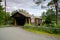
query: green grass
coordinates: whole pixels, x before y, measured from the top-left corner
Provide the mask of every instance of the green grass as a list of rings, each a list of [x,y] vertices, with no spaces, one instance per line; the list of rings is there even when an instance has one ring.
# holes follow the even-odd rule
[[[0,28],[11,27],[14,25],[0,25]]]
[[[24,29],[26,30],[34,33],[39,34],[50,36],[56,37],[60,38],[60,34],[52,34],[42,31],[35,30],[31,29]]]

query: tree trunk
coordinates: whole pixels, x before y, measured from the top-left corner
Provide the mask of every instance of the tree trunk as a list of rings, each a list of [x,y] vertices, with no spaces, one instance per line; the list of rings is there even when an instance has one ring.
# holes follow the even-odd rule
[[[56,24],[58,24],[58,2],[55,2],[55,6],[56,12]]]

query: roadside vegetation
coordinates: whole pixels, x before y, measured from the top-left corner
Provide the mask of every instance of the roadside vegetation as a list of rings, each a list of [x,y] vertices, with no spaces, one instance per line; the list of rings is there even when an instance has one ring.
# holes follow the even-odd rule
[[[60,34],[60,28],[54,27],[46,27],[45,25],[43,26],[37,26],[30,24],[25,24],[23,28],[28,29],[40,31],[42,31],[52,34]],[[59,24],[59,26],[60,26],[60,25]]]
[[[6,12],[4,7],[1,5],[2,0],[0,0],[0,27],[4,27],[8,25],[11,25],[12,22],[11,15],[10,15],[10,12]],[[4,26],[4,25],[6,25]]]
[[[54,9],[48,9],[47,12],[43,12],[41,18],[42,16],[42,24],[39,26],[34,25],[30,24],[28,24],[26,23],[23,28],[33,30],[35,31],[36,29],[36,31],[45,32],[52,34],[59,34],[60,36],[60,21],[59,24],[56,25],[56,20],[55,22],[56,16],[55,15],[55,11],[52,10]],[[60,20],[60,16],[58,16],[59,18],[59,22]],[[59,15],[60,15],[60,14],[59,13]]]
[[[58,29],[56,25],[56,27],[46,27],[46,25],[42,26],[38,26],[30,24],[26,24],[23,26],[23,30],[24,29],[31,32],[44,35],[50,36],[59,37],[60,39],[60,29],[59,27]],[[60,24],[59,26],[60,27]]]
[[[57,37],[60,38],[60,34],[56,34],[52,33],[54,34],[43,31],[39,31],[34,29],[27,28],[23,28],[27,31],[32,32],[38,34],[49,36]]]

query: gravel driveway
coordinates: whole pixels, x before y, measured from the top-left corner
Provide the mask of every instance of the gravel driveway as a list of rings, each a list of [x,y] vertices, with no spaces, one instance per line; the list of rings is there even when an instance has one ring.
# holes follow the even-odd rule
[[[19,27],[7,27],[5,28],[0,28],[0,40],[60,40],[60,38],[50,37],[52,36],[40,35],[42,34],[38,35],[40,34],[35,34],[31,32],[26,31]]]

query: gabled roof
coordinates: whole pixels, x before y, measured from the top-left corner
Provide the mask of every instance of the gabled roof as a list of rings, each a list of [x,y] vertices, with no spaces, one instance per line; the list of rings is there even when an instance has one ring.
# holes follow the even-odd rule
[[[24,15],[26,17],[28,17],[33,18],[31,17],[35,18],[39,18],[39,17],[32,15],[28,13],[22,13],[18,11],[14,12],[15,13],[11,16],[13,16],[17,13]]]
[[[29,17],[33,16],[28,13],[22,13],[18,11],[17,11],[15,12],[14,13],[12,16],[18,13],[24,15],[25,17]]]

